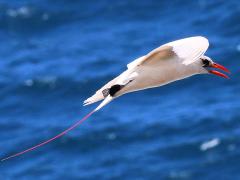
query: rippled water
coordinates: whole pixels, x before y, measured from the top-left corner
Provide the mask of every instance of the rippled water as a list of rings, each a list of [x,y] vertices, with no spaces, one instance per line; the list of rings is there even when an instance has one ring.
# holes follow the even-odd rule
[[[197,76],[162,87],[126,95],[118,99],[93,116],[80,127],[58,140],[29,154],[1,163],[0,168],[1,179],[129,179],[240,179],[239,169],[240,165],[240,101],[239,67],[240,53],[240,2],[235,0],[161,1],[153,0],[133,1],[107,1],[43,0],[7,1],[1,0],[0,5],[0,98],[0,140],[1,157],[17,152],[55,135],[68,127],[93,109],[96,105],[82,107],[82,101],[95,92],[98,88],[125,69],[127,63],[166,42],[190,36],[199,35],[206,36],[211,43],[207,55],[229,68],[232,72],[230,81],[208,75]]]

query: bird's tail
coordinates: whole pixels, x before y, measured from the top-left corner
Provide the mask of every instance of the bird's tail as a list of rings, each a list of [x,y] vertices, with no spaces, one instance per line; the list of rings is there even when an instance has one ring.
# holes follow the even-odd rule
[[[101,104],[93,111],[98,111],[99,110],[106,105],[111,102],[111,101],[115,98],[109,95],[101,102]]]
[[[99,110],[115,98],[111,97],[113,96],[108,95],[100,105],[80,120],[71,126],[67,129],[55,136],[34,146],[31,147],[18,153],[11,155],[5,158],[1,159],[1,161],[4,161],[10,159],[14,157],[16,157],[31,151],[38,148],[55,140],[61,137],[78,126],[84,122],[86,120],[95,112]]]
[[[85,100],[83,104],[84,106],[92,104],[101,100],[105,98],[104,97],[103,95],[99,93],[95,93],[94,95]]]
[[[29,148],[20,152],[9,156],[5,158],[1,159],[1,161],[3,161],[19,156],[31,151],[45,145],[46,144],[47,144],[61,137],[78,126],[84,122],[86,120],[95,112],[97,111],[95,110],[92,111],[80,120],[78,121],[67,129],[53,137],[36,145]]]

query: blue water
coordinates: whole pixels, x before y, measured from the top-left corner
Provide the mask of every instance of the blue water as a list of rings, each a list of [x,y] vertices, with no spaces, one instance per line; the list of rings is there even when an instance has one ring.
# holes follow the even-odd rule
[[[211,41],[207,55],[229,68],[232,72],[230,81],[211,75],[199,75],[161,87],[125,95],[105,107],[78,128],[56,141],[28,154],[0,163],[0,179],[94,179],[171,179],[240,179],[240,69],[240,1],[234,0],[163,1],[155,0],[108,1],[46,0],[0,0],[0,143],[1,158],[25,149],[51,137],[62,131],[92,110],[96,105],[83,107],[82,102],[108,81],[126,69],[126,64],[138,57],[163,44],[173,40],[196,35],[206,36]]]

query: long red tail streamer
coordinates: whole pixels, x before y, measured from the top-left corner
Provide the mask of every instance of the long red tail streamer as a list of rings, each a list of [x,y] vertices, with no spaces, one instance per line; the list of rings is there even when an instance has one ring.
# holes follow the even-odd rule
[[[55,136],[50,139],[38,144],[39,145],[36,145],[30,148],[20,152],[7,157],[3,159],[0,160],[3,161],[4,161],[9,159],[15,157],[22,155],[28,152],[38,148],[55,140],[59,138],[75,128],[81,124],[91,116],[95,111],[94,110],[88,114],[80,120],[67,129],[61,133]]]

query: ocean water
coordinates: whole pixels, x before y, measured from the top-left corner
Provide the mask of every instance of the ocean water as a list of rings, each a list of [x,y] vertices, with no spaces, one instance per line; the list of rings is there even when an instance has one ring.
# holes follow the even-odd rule
[[[96,104],[83,107],[82,102],[108,81],[126,69],[126,64],[159,46],[170,41],[196,35],[201,35],[209,38],[210,46],[206,54],[232,71],[230,80],[210,75],[199,75],[158,88],[146,90],[125,95],[109,104],[79,127],[63,137],[33,152],[0,163],[0,179],[6,180],[11,179],[55,179],[125,179],[129,180],[162,179],[240,179],[240,40],[240,0],[219,0],[213,1],[201,0],[171,1],[149,0],[112,1],[42,0],[0,0],[0,142],[1,158],[28,148],[61,132],[96,107]]]

